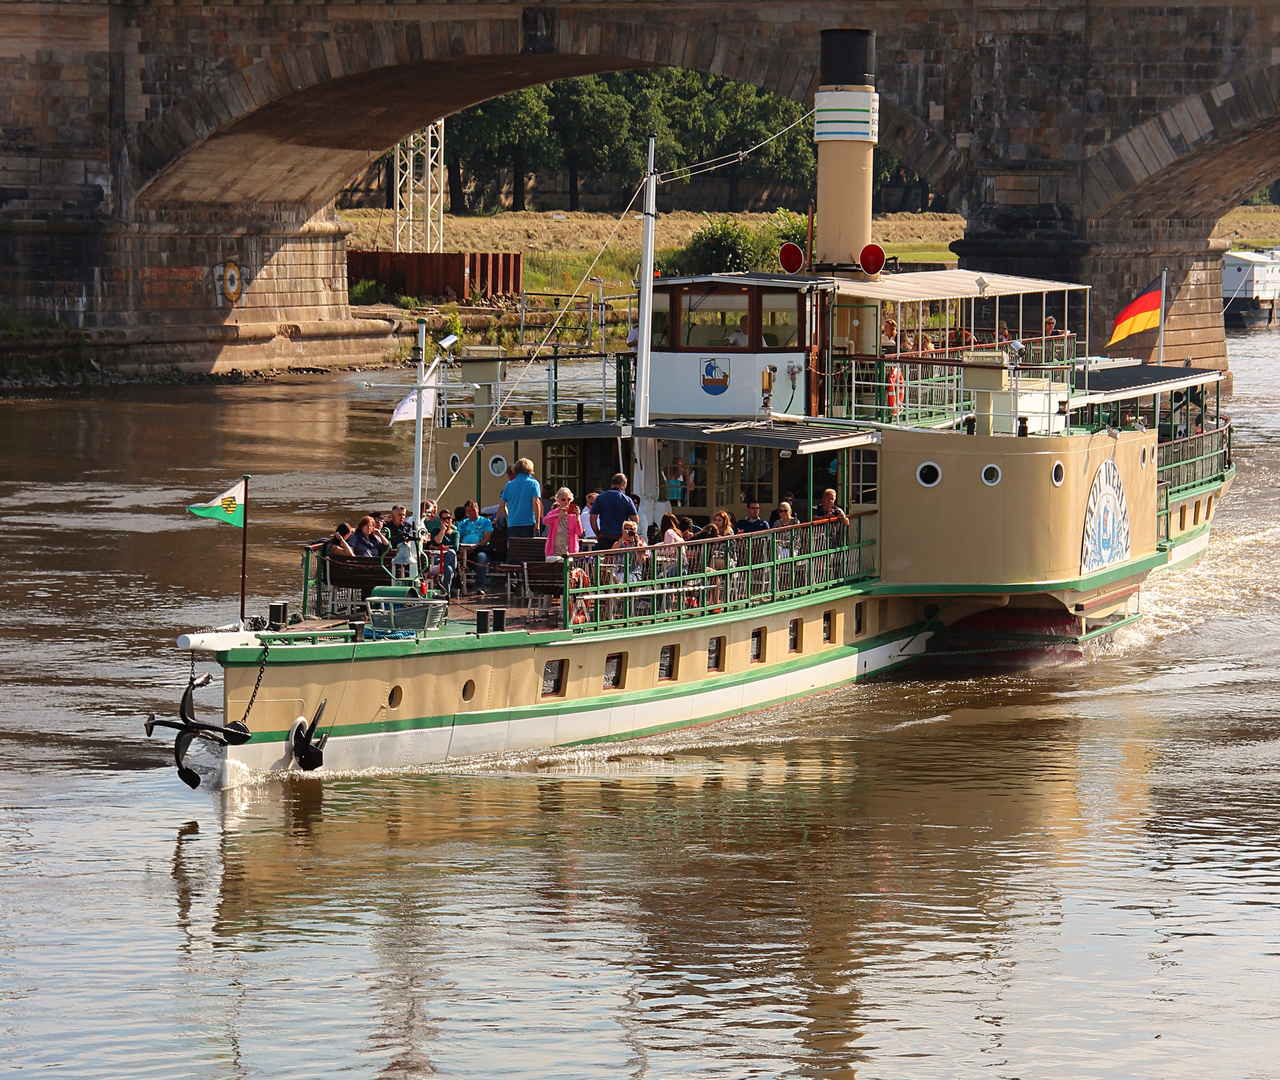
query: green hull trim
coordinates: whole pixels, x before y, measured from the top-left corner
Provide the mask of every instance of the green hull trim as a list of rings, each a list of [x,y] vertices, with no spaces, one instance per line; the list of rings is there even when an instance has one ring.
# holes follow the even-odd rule
[[[1210,531],[1212,522],[1206,521],[1201,525],[1182,533],[1170,540],[1161,541],[1159,545],[1160,549],[1167,553],[1175,550],[1181,546],[1196,540]]]
[[[562,699],[543,705],[359,724],[337,725],[325,729],[334,737],[369,735],[513,721],[586,712],[603,706],[618,707],[702,695],[748,684],[789,672],[804,670],[846,658],[902,640],[910,641],[922,631],[922,623],[867,639],[856,646],[834,646],[812,656],[783,661],[747,671],[705,679],[693,684],[678,684],[628,693],[603,695],[574,702]],[[711,722],[738,714],[738,709],[691,721],[680,721],[644,732],[650,734],[677,727]],[[254,733],[253,740],[259,743],[284,742],[288,736],[287,730]],[[906,656],[892,664],[876,669],[876,675],[926,656],[922,653]],[[767,708],[791,699],[783,696],[752,707],[751,711]],[[623,739],[637,737],[636,732],[618,736]]]

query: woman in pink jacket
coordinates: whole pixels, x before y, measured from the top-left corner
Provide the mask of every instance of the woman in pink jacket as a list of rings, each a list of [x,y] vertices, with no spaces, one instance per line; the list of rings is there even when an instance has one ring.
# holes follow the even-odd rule
[[[580,546],[579,542],[583,534],[580,512],[573,501],[573,494],[567,487],[562,487],[556,493],[553,507],[544,517],[544,521],[547,526],[545,553],[548,561],[563,559],[568,555],[578,553]]]

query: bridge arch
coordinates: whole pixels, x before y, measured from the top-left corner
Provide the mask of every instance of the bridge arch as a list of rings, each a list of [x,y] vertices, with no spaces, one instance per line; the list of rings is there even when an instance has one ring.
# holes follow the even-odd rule
[[[816,89],[816,56],[713,28],[557,17],[550,27],[530,25],[527,8],[523,18],[405,22],[377,25],[260,60],[196,89],[138,130],[128,145],[128,193],[138,210],[181,204],[232,208],[291,207],[302,219],[319,210],[355,175],[389,146],[434,120],[487,99],[531,85],[592,73],[659,66],[685,67],[743,81],[802,102]],[[956,206],[964,207],[966,156],[945,136],[882,94],[881,144]]]
[[[1139,221],[1172,218],[1213,223],[1280,174],[1280,158],[1275,154],[1276,136],[1280,128],[1280,65],[1250,71],[1184,100],[1113,140],[1085,162],[1082,213],[1092,227],[1112,221]]]

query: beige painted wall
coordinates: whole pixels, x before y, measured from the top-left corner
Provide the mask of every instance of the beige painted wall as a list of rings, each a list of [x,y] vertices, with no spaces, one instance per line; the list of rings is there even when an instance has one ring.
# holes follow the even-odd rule
[[[1132,557],[1139,558],[1155,551],[1156,481],[1155,432],[1024,438],[947,433],[886,431],[881,448],[880,530],[882,581],[887,584],[1009,584],[1071,580],[1079,578],[1085,510],[1094,476],[1104,460],[1113,457],[1122,478],[1128,508]],[[925,488],[916,480],[916,468],[927,460],[939,464],[943,478],[935,488]],[[985,486],[980,475],[988,462],[1000,466],[1003,479],[994,487]],[[1066,474],[1060,488],[1052,483],[1053,464],[1061,460]],[[1144,447],[1147,465],[1140,464]]]

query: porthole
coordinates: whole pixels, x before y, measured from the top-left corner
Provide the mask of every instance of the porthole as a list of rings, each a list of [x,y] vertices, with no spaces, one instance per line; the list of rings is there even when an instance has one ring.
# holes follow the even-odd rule
[[[1052,468],[1052,480],[1054,485],[1059,487],[1063,484],[1065,477],[1065,469],[1062,461],[1056,461]]]
[[[465,683],[462,689],[462,700],[469,702],[474,697],[475,691],[475,684],[473,680],[468,679]]]
[[[916,473],[917,480],[923,486],[931,488],[935,486],[940,482],[942,474],[940,466],[936,462],[926,461],[919,466]]]
[[[1141,450],[1140,461],[1141,467],[1145,468],[1147,463],[1147,449],[1144,445]]]
[[[403,695],[402,687],[398,685],[391,687],[388,697],[388,707],[392,709],[397,709],[400,705],[402,701]]]
[[[489,459],[488,468],[492,476],[497,477],[505,475],[508,465],[506,458],[499,454],[495,454]]]
[[[992,463],[985,466],[982,471],[981,475],[983,482],[986,486],[993,487],[1000,483],[1002,475],[1001,468],[997,465]]]
[[[454,453],[450,455],[449,462],[449,468],[451,473],[456,473],[459,469],[461,465],[461,459],[459,454]]]

